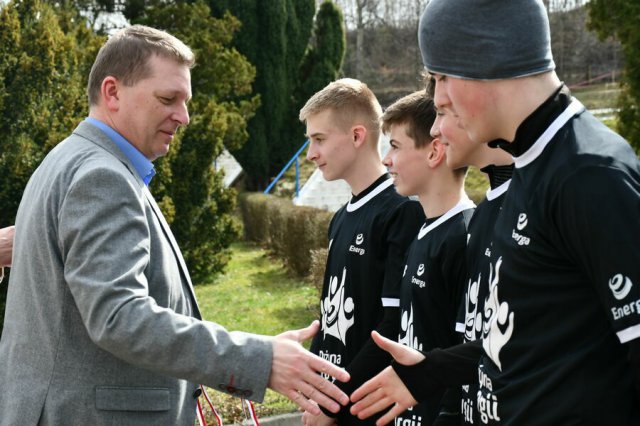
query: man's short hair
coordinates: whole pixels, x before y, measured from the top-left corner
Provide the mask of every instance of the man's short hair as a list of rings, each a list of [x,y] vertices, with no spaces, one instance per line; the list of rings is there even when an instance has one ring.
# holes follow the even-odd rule
[[[127,86],[131,86],[150,75],[148,60],[152,55],[156,55],[173,60],[182,65],[192,68],[195,64],[195,56],[191,49],[177,38],[163,31],[140,25],[134,25],[123,29],[113,36],[101,47],[91,69],[88,82],[87,90],[90,106],[98,103],[102,82],[107,76],[113,76]]]
[[[417,149],[425,146],[432,141],[430,131],[436,117],[436,112],[432,98],[428,97],[424,90],[420,90],[403,97],[399,99],[386,109],[382,117],[382,129],[384,133],[389,133],[391,126],[405,124],[407,134],[414,142]]]
[[[300,111],[299,116],[300,121],[305,122],[309,116],[331,109],[336,124],[345,131],[355,124],[361,124],[365,126],[368,135],[377,143],[380,133],[380,118],[382,114],[382,109],[376,97],[366,84],[356,79],[344,78],[331,83],[311,97]]]

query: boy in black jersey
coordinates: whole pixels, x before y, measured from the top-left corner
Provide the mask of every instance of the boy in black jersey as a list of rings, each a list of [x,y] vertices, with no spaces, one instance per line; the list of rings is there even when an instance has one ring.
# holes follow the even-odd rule
[[[440,111],[431,132],[432,136],[439,138],[446,147],[447,165],[453,168],[472,166],[480,168],[489,178],[490,187],[486,194],[486,198],[477,206],[469,224],[466,254],[466,274],[464,295],[461,301],[456,326],[456,330],[462,334],[464,342],[476,341],[482,337],[482,328],[484,317],[484,303],[489,293],[490,260],[492,245],[492,234],[504,197],[509,186],[513,167],[513,157],[505,151],[488,147],[488,145],[471,141],[464,130],[455,125],[455,117],[446,111]],[[462,386],[460,398],[457,405],[461,414],[459,425],[477,425],[481,422],[476,407],[478,384],[473,382]]]
[[[403,97],[387,108],[382,118],[382,130],[390,136],[391,148],[383,160],[394,180],[397,191],[401,194],[417,196],[426,216],[426,221],[409,247],[402,279],[400,295],[400,325],[399,342],[415,349],[427,351],[439,347],[448,347],[460,342],[459,336],[455,331],[456,314],[463,292],[465,273],[465,254],[468,223],[475,206],[464,191],[465,168],[451,169],[446,165],[445,145],[430,136],[430,129],[436,115],[432,101],[423,90]],[[409,423],[415,426],[432,425],[441,411],[450,423],[459,413],[457,402],[453,412],[443,407],[442,397],[446,388],[442,388],[436,395],[399,415],[394,421],[398,425]]]
[[[466,252],[466,272],[464,294],[461,301],[455,330],[463,334],[464,342],[475,341],[481,337],[484,302],[489,292],[488,278],[490,269],[491,233],[509,184],[513,166],[513,157],[503,150],[492,149],[485,144],[472,142],[464,131],[455,124],[455,117],[445,111],[439,111],[431,130],[431,136],[438,139],[446,149],[446,161],[448,167],[455,170],[468,166],[478,166],[489,178],[490,186],[485,199],[475,210],[468,227],[468,238]],[[476,395],[478,386],[473,383],[475,376],[469,379],[470,384],[463,385],[459,400],[447,407],[451,413],[455,407],[460,414],[459,424],[479,424],[479,417],[475,408]],[[440,394],[442,386],[438,386],[425,398],[420,400],[430,401],[437,398]],[[433,81],[429,79],[426,92],[433,97]],[[406,394],[410,401],[410,406],[417,402],[405,388]],[[472,365],[476,367],[480,356],[479,347]],[[392,369],[388,369],[387,374],[398,377]],[[465,359],[461,366],[465,368],[469,361]],[[445,416],[440,416],[437,421],[443,421]],[[450,368],[457,368],[454,363]]]
[[[421,21],[420,41],[425,65],[436,77],[436,103],[455,116],[472,140],[505,149],[515,157],[515,171],[492,237],[490,294],[484,308],[490,319],[483,322],[483,355],[479,368],[478,413],[482,424],[526,425],[551,424],[595,424],[640,425],[640,311],[640,252],[636,238],[640,233],[640,163],[626,141],[595,119],[569,92],[553,71],[547,17],[542,1],[497,1],[431,0]],[[406,370],[426,372],[430,356],[413,368],[399,367],[406,384]],[[403,348],[392,349],[407,365],[418,360]],[[410,391],[420,393],[421,385],[409,384]],[[474,51],[473,59],[464,56],[466,50]],[[466,32],[456,32],[461,24]]]
[[[311,347],[311,351],[346,369],[352,375],[349,383],[338,383],[342,390],[349,393],[389,364],[390,358],[371,341],[370,332],[376,329],[382,334],[396,339],[398,332],[399,283],[402,273],[405,251],[425,218],[418,203],[398,194],[393,186],[393,182],[382,164],[378,148],[381,108],[375,96],[364,83],[353,79],[341,79],[330,84],[310,98],[300,112],[300,119],[305,122],[310,143],[307,158],[317,164],[326,180],[344,179],[352,188],[353,198],[334,215],[329,228],[329,250],[321,299],[321,330],[316,336]],[[308,426],[332,424],[336,422],[340,425],[373,423],[374,419],[363,421],[350,414],[347,406],[336,415],[327,411],[317,416],[307,412],[303,416],[303,423]]]

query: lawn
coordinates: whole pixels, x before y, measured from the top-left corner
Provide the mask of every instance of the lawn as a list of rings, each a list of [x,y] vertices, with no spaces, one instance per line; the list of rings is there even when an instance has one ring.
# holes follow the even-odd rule
[[[201,311],[204,318],[225,326],[229,330],[242,330],[260,334],[273,335],[288,330],[307,326],[317,315],[319,295],[314,287],[302,279],[292,277],[286,270],[279,259],[272,258],[264,249],[245,243],[237,243],[232,246],[232,258],[225,273],[209,284],[197,285],[195,289]],[[220,393],[209,390],[213,402],[226,424],[237,423],[245,419],[240,400]],[[263,404],[255,404],[259,417],[296,411],[296,406],[285,398],[269,390]],[[207,412],[207,423],[216,425],[212,416]]]

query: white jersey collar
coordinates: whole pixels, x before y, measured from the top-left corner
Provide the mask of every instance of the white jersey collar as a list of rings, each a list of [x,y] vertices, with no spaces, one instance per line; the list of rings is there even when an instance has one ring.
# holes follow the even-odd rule
[[[525,153],[518,157],[514,157],[516,168],[521,168],[526,166],[538,158],[548,144],[556,134],[571,118],[585,109],[584,105],[580,101],[573,97],[571,102],[567,107],[551,124],[538,139]]]
[[[511,179],[509,179],[497,187],[492,189],[491,188],[487,190],[486,194],[486,198],[489,202],[499,197],[505,193],[508,189],[511,181]]]
[[[424,224],[420,230],[418,236],[418,240],[422,239],[426,235],[432,230],[448,220],[455,215],[465,210],[476,207],[475,203],[468,198],[467,194],[464,194],[460,200],[455,206],[429,225]]]
[[[358,201],[354,203],[350,200],[346,208],[347,212],[351,212],[355,211],[364,205],[373,198],[393,184],[393,179],[388,178],[383,182],[381,183],[369,193]]]

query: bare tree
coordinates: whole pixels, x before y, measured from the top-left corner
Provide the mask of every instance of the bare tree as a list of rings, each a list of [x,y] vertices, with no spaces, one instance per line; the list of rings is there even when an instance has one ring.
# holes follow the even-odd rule
[[[417,35],[419,19],[429,0],[333,0],[343,9],[347,34],[347,50],[343,67],[343,74],[361,79],[371,86],[384,105],[398,97],[421,87],[422,60],[418,45]],[[586,28],[587,15],[585,6],[588,0],[543,0],[549,14],[552,38],[552,48],[559,76],[569,84],[575,84],[608,73],[612,75],[622,66],[620,45],[615,40],[599,41],[595,35]],[[465,52],[451,52],[461,54]]]

